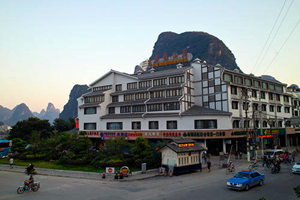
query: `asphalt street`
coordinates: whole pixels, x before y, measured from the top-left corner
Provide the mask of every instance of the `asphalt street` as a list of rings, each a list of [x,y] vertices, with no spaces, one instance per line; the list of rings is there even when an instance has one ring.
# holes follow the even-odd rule
[[[126,182],[83,179],[38,175],[34,177],[41,182],[41,189],[37,192],[29,192],[22,194],[17,194],[16,190],[18,186],[22,184],[24,179],[28,177],[24,174],[6,171],[0,171],[0,200],[28,199],[33,200],[37,199],[48,200],[52,199],[59,200],[64,199],[71,200],[94,200],[99,199],[103,200],[107,199],[111,200],[134,199],[146,200],[163,199],[187,200],[198,199],[258,199],[262,197],[268,200],[276,199],[281,200],[297,199],[292,187],[300,185],[300,175],[290,173],[292,165],[288,165],[282,164],[282,171],[278,174],[271,174],[269,169],[260,167],[259,170],[265,174],[265,184],[262,186],[257,186],[247,191],[234,191],[226,188],[226,182],[233,174],[226,175],[225,169],[215,169],[209,173],[205,170],[199,172],[170,177],[166,177],[160,176],[142,180]],[[241,164],[237,166],[237,171],[247,168],[247,164]]]

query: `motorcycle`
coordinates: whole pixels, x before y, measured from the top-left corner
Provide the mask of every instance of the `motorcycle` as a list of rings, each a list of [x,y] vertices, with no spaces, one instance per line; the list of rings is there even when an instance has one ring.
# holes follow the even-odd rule
[[[31,186],[30,183],[28,181],[24,181],[24,182],[23,186],[19,186],[17,189],[17,193],[19,194],[23,194],[22,193],[31,191],[36,192],[39,190],[40,186],[40,182],[38,181],[34,182]]]

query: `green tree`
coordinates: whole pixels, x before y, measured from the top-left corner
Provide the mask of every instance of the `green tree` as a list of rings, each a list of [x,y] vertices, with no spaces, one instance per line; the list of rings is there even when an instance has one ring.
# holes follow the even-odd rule
[[[300,196],[300,186],[297,186],[293,188],[295,192],[297,197],[299,198]]]
[[[17,152],[21,153],[25,151],[25,149],[26,145],[27,145],[25,141],[20,138],[15,138],[13,139],[12,140],[12,145],[11,149],[13,152]]]
[[[132,149],[133,158],[136,165],[138,166],[143,162],[151,162],[152,156],[152,149],[151,147],[145,138],[141,137],[137,137],[133,146]]]
[[[15,138],[19,138],[27,141],[31,138],[33,131],[36,131],[40,133],[40,137],[42,138],[46,138],[49,137],[52,131],[52,128],[48,120],[41,120],[37,118],[33,118],[33,117],[26,120],[21,121],[17,122],[17,124],[13,126],[9,134],[9,138],[11,139]]]
[[[58,118],[56,120],[55,118],[53,125],[56,131],[60,133],[61,132],[67,131],[72,129],[73,128],[71,123],[69,122],[71,121],[65,121],[64,119]]]

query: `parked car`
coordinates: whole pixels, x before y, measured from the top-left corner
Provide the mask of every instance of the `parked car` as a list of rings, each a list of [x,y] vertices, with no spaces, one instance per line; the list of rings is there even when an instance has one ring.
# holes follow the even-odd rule
[[[282,156],[284,153],[285,152],[281,149],[268,149],[270,150],[266,150],[265,153],[266,156],[270,156],[270,158],[278,157],[282,158]]]
[[[254,170],[251,170],[247,171],[242,171],[238,172],[235,176],[227,181],[227,187],[231,189],[238,190],[249,190],[249,188],[254,186],[256,185],[260,185],[260,186],[264,184],[264,178],[265,178],[264,174],[258,172]]]
[[[299,173],[300,175],[300,161],[297,162],[296,161],[292,168],[292,173]]]

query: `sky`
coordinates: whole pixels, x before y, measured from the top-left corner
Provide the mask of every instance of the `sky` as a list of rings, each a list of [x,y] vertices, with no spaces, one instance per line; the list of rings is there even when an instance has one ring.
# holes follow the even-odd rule
[[[299,71],[300,57],[299,52],[300,44],[300,0],[205,0],[190,0],[186,1],[170,0],[149,0],[145,1],[137,0],[116,0],[110,1],[90,0],[0,0],[0,105],[12,109],[18,104],[25,103],[31,111],[38,112],[46,108],[49,101],[62,111],[69,98],[70,91],[75,84],[90,84],[97,79],[112,69],[132,74],[135,66],[150,57],[155,43],[160,33],[167,31],[178,33],[190,31],[203,31],[215,36],[222,40],[235,56],[238,66],[247,74],[252,73],[257,76],[267,74],[288,85],[293,84],[300,85]]]

